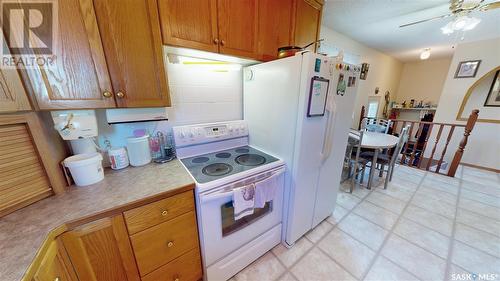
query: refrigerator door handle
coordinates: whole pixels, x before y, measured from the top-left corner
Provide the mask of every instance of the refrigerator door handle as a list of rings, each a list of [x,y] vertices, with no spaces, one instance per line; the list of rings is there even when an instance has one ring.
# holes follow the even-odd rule
[[[326,131],[324,136],[323,149],[321,155],[321,163],[324,163],[329,157],[331,153],[332,145],[331,141],[331,137],[333,129],[332,122],[333,122],[336,110],[335,109],[335,104],[332,100],[327,106],[328,116],[326,127]]]

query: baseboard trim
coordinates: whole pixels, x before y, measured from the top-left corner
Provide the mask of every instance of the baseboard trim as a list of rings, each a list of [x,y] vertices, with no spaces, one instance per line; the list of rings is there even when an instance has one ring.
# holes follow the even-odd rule
[[[478,165],[472,164],[461,162],[460,164],[464,166],[475,168],[488,171],[494,172],[496,173],[500,173],[500,170],[498,169],[486,167]]]

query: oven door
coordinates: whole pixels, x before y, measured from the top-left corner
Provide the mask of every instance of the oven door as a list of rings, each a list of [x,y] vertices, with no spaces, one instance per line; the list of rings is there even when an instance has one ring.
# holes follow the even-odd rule
[[[285,167],[280,167],[216,189],[200,195],[200,210],[202,247],[205,257],[206,267],[210,265],[249,242],[278,224],[282,221],[284,179]],[[274,199],[267,203],[263,208],[258,208],[254,209],[254,213],[238,220],[234,220],[234,209],[232,205],[232,192],[233,188],[261,181],[273,177],[277,177],[272,183],[278,185]]]

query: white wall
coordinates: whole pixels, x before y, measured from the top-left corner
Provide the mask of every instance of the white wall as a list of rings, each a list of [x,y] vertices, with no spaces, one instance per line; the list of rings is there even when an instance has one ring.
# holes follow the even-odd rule
[[[125,146],[127,137],[132,136],[134,129],[147,129],[151,134],[159,130],[165,133],[170,131],[172,126],[189,124],[235,120],[242,119],[242,67],[236,64],[224,65],[189,65],[168,63],[167,70],[172,106],[168,111],[169,121],[162,121],[120,124],[111,125],[107,124],[104,110],[97,110],[99,129],[99,142],[102,147],[105,140],[110,140],[113,146]]]
[[[396,102],[401,103],[406,100],[408,104],[412,98],[418,102],[422,100],[425,102],[430,102],[434,105],[438,104],[448,72],[449,67],[451,62],[451,58],[446,58],[444,59],[434,59],[404,63],[399,86],[397,93]]]
[[[359,117],[362,105],[367,105],[368,97],[374,95],[375,88],[379,87],[380,93],[377,95],[381,97],[381,103],[379,107],[379,116],[382,115],[384,96],[386,91],[391,92],[391,101],[395,98],[399,83],[402,69],[404,64],[398,60],[379,51],[368,47],[348,37],[325,26],[322,26],[320,38],[325,38],[325,44],[333,49],[339,49],[344,51],[344,53],[348,53],[350,57],[359,57],[360,63],[365,62],[370,64],[368,75],[366,80],[359,80],[359,86],[353,115],[354,115],[352,127],[356,127],[359,123]]]
[[[436,113],[435,122],[466,123],[456,120],[456,116],[463,99],[470,86],[481,77],[491,70],[500,65],[500,38],[457,45],[450,67]],[[496,169],[500,169],[500,124],[486,123],[482,123],[478,122],[471,134],[462,159],[462,162]],[[482,61],[475,78],[467,78],[455,79],[454,76],[456,69],[460,61],[471,60],[477,60],[478,58]],[[461,138],[460,136],[464,131],[459,129],[449,146],[454,153]],[[489,112],[488,115],[500,116],[500,108],[494,108],[495,112]],[[482,111],[486,112],[485,107],[479,106],[479,118],[482,118]],[[469,113],[464,113],[467,117]],[[451,155],[446,158],[453,157]]]

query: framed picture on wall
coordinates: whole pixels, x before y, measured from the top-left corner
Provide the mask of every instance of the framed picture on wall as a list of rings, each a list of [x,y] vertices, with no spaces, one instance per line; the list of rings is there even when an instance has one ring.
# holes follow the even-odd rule
[[[486,99],[484,106],[500,107],[500,74],[499,76],[500,70],[497,70],[496,72]]]
[[[471,78],[475,77],[479,67],[481,60],[472,60],[470,61],[464,61],[460,62],[457,68],[454,78]]]

